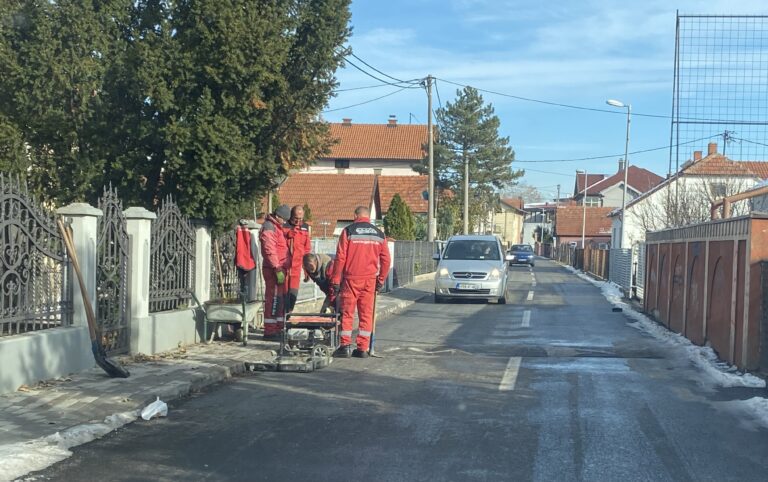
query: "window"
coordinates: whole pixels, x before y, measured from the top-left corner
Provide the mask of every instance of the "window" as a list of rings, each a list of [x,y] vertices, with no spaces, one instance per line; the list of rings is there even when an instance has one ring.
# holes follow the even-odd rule
[[[586,202],[586,206],[589,207],[599,207],[600,205],[600,197],[598,196],[588,196],[581,201],[583,202],[581,203]]]
[[[350,163],[349,159],[335,159],[335,168],[340,169],[345,169],[349,168],[350,164]]]
[[[470,240],[457,240],[449,242],[444,252],[443,259],[474,260],[500,260],[500,251],[497,242],[492,241]]]

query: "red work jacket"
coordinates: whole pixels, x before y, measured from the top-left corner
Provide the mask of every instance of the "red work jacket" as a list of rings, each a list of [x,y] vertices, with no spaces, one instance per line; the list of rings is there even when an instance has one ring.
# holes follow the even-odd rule
[[[382,231],[372,224],[368,218],[358,218],[342,231],[338,244],[334,265],[333,284],[339,284],[342,277],[352,280],[359,279],[370,279],[376,277],[379,283],[383,284],[388,274],[391,261],[386,237]]]
[[[303,264],[303,256],[311,251],[310,227],[306,223],[296,226],[287,221],[282,227],[290,249],[292,244],[291,263],[291,270],[294,275],[300,274]]]
[[[288,250],[288,244],[281,225],[275,217],[270,214],[267,217],[260,231],[259,236],[264,267],[284,270],[290,268],[290,260]]]

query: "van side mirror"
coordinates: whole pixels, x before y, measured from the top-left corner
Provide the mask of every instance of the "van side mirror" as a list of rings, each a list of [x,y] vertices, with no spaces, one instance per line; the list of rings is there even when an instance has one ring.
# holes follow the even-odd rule
[[[432,257],[433,260],[440,261],[441,258],[439,253],[434,253]]]

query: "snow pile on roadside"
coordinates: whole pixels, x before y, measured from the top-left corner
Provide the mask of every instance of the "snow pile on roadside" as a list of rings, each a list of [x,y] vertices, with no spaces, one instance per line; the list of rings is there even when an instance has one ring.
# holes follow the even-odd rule
[[[127,412],[114,414],[108,417],[101,423],[83,424],[49,436],[26,442],[4,445],[0,445],[0,481],[8,481],[13,480],[31,472],[44,469],[67,458],[72,455],[71,448],[87,443],[103,436],[110,432],[136,420],[138,416],[138,411]]]
[[[733,403],[740,407],[745,409],[755,415],[759,423],[768,428],[768,399],[760,397],[753,397],[752,399],[737,401]]]
[[[684,348],[690,360],[718,384],[724,387],[737,387],[760,388],[766,387],[766,381],[748,373],[741,373],[734,367],[718,359],[712,347],[694,345],[691,341],[679,334],[673,332],[641,313],[636,311],[623,300],[623,295],[619,286],[613,283],[596,280],[569,266],[565,266],[568,270],[585,280],[600,288],[605,298],[616,307],[622,308],[624,313],[636,322],[629,325],[643,331],[657,339]]]

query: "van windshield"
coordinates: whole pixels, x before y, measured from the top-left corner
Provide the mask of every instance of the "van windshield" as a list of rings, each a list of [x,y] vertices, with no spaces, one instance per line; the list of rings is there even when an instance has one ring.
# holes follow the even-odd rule
[[[500,254],[497,243],[493,241],[471,240],[456,240],[448,243],[443,255],[443,259],[463,260],[500,260]]]

